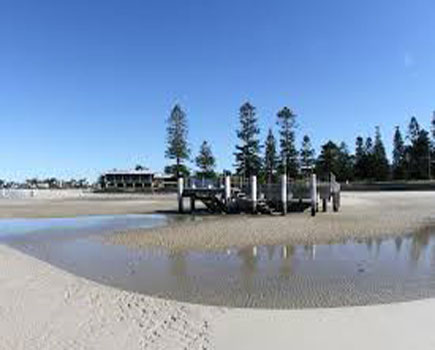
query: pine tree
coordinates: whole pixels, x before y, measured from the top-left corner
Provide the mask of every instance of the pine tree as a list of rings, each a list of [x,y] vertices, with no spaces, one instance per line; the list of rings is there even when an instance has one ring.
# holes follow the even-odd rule
[[[300,162],[301,168],[307,171],[313,167],[315,160],[315,152],[312,146],[311,141],[308,135],[304,135],[300,152]]]
[[[212,153],[211,146],[206,142],[208,141],[203,141],[200,147],[199,153],[195,160],[197,166],[200,170],[198,174],[199,175],[205,178],[214,178],[215,176],[214,167],[215,169],[216,162],[215,158]]]
[[[404,141],[399,127],[400,126],[396,126],[393,142],[393,161],[392,166],[393,178],[396,180],[400,180],[405,179],[407,175],[406,172],[407,167],[406,164],[406,159],[405,155],[406,153]]]
[[[374,152],[373,141],[371,137],[370,136],[366,138],[365,145],[365,151],[364,168],[365,178],[371,180],[375,179],[374,158]]]
[[[359,135],[356,139],[355,148],[355,158],[354,173],[356,178],[360,180],[365,178],[366,176],[366,151],[364,145],[364,139],[360,136]]]
[[[432,140],[431,141],[431,152],[430,156],[431,170],[431,179],[434,175],[435,171],[435,111],[434,111],[432,116],[431,127]]]
[[[264,169],[266,177],[268,183],[272,183],[276,170],[278,161],[277,157],[276,146],[276,141],[271,128],[270,127],[265,143]]]
[[[386,154],[385,148],[381,137],[380,128],[377,126],[375,130],[375,140],[373,148],[373,158],[372,162],[374,178],[378,181],[384,181],[388,179],[389,173],[389,163]]]
[[[237,136],[240,140],[240,144],[236,146],[236,151],[234,154],[236,158],[236,173],[246,178],[252,175],[258,175],[261,168],[261,162],[259,154],[261,148],[258,137],[260,131],[258,125],[255,108],[248,102],[241,106],[239,116],[240,127],[237,131]]]
[[[279,125],[280,129],[279,133],[280,135],[280,147],[282,172],[287,174],[289,178],[290,177],[296,177],[298,174],[298,153],[295,146],[295,132],[294,132],[296,116],[289,108],[285,107],[277,113],[278,120],[277,124]]]
[[[167,148],[165,154],[166,158],[177,160],[175,166],[171,168],[175,171],[174,176],[175,174],[178,178],[181,174],[182,166],[183,161],[189,159],[190,152],[187,141],[188,131],[187,118],[185,113],[177,103],[172,110],[170,115],[167,121]]]
[[[316,172],[319,174],[320,178],[329,179],[329,175],[332,171],[336,176],[338,171],[339,165],[339,148],[333,141],[329,141],[321,146],[321,152],[318,158],[316,166]]]
[[[407,148],[407,156],[409,159],[409,174],[410,178],[415,179],[428,179],[430,171],[429,168],[429,160],[430,140],[429,133],[425,130],[420,127],[415,117],[412,117],[410,123],[408,127],[408,138],[411,143]]]
[[[409,139],[411,143],[415,143],[419,136],[420,131],[420,127],[418,122],[415,116],[412,116],[408,128],[408,139]]]
[[[432,117],[431,125],[432,137],[434,143],[435,141],[435,112],[434,110]]]
[[[345,142],[341,142],[338,151],[337,168],[337,172],[336,176],[338,181],[345,181],[352,180],[354,176],[354,157],[351,155]]]

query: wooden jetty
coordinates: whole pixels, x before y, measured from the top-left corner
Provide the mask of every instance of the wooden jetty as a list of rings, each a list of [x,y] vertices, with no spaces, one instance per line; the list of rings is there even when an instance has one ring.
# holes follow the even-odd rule
[[[315,173],[309,179],[288,183],[286,175],[281,175],[281,183],[263,184],[258,186],[256,176],[251,177],[249,183],[241,184],[231,184],[231,176],[226,176],[220,185],[215,185],[200,183],[190,179],[188,186],[184,186],[184,178],[178,178],[178,196],[179,212],[184,213],[184,198],[190,198],[190,213],[194,213],[196,209],[196,202],[201,201],[210,213],[226,214],[247,213],[258,213],[274,215],[279,214],[285,215],[290,211],[303,211],[310,208],[312,217],[319,211],[319,201],[321,201],[323,213],[328,210],[328,203],[332,202],[332,208],[335,213],[340,209],[340,184],[336,181],[335,176],[331,173],[327,182],[318,182]]]

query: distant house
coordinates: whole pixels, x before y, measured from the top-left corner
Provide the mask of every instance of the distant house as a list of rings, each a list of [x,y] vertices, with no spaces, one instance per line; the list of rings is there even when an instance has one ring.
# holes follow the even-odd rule
[[[177,180],[176,176],[170,174],[166,174],[156,173],[154,176],[153,187],[158,190],[166,191],[167,190],[176,189],[177,187]]]
[[[119,190],[134,191],[149,190],[153,188],[153,184],[154,174],[148,170],[114,170],[101,174],[99,182],[100,188],[104,190]]]

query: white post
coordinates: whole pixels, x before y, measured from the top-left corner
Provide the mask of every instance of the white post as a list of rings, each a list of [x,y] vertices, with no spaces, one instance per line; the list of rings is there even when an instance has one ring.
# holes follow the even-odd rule
[[[225,184],[224,182],[225,190],[225,201],[228,206],[230,200],[231,194],[231,181],[230,176],[225,176]]]
[[[317,207],[317,187],[316,174],[312,174],[311,181],[311,215],[314,216],[316,215]]]
[[[252,177],[251,175],[251,191],[252,209],[255,214],[257,207],[257,178],[254,174]]]
[[[287,214],[287,175],[285,174],[284,173],[281,177],[281,198],[282,210],[282,214],[285,215]]]
[[[178,209],[179,213],[183,213],[183,190],[184,184],[183,186],[184,179],[181,177],[179,177],[178,180],[178,186],[177,190],[178,200]]]

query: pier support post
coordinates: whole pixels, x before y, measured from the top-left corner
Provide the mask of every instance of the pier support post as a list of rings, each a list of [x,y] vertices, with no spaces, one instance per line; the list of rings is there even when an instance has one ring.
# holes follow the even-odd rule
[[[285,174],[284,173],[281,177],[281,198],[282,210],[282,214],[285,215],[287,214],[287,175]]]
[[[179,213],[183,213],[183,197],[184,179],[181,177],[179,177],[178,180],[177,193],[178,205],[178,209]]]
[[[229,204],[231,195],[231,181],[230,176],[225,176],[224,188],[225,202],[225,203],[228,208]]]
[[[196,209],[195,204],[195,196],[191,196],[193,197],[190,197],[190,208],[191,214],[195,214],[194,213]]]
[[[312,174],[311,179],[311,215],[314,216],[316,215],[317,207],[317,187],[316,174]]]
[[[253,213],[256,213],[257,207],[257,178],[254,174],[252,177],[251,175],[251,191],[252,209]]]

